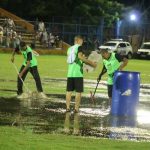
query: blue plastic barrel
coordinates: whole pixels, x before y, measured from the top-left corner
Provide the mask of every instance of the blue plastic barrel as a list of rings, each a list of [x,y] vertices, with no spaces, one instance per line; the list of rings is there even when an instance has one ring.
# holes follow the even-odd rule
[[[140,73],[138,72],[119,71],[118,71],[114,73],[114,81],[112,97],[111,109],[111,113],[112,115],[121,116],[136,116],[136,110],[139,100],[140,82]]]
[[[135,127],[136,125],[136,117],[134,116],[129,117],[121,116],[111,116],[110,119],[110,123],[111,127]]]

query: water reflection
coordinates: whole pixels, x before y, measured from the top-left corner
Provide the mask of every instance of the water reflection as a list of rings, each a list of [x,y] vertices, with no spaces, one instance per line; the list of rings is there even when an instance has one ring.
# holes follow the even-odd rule
[[[64,132],[68,134],[71,134],[71,131],[73,135],[79,135],[80,131],[79,126],[79,114],[78,113],[74,113],[73,116],[74,117],[73,124],[73,132],[72,130],[71,126],[72,128],[71,121],[71,113],[69,112],[68,111],[65,115],[64,128]]]
[[[78,135],[86,136],[90,136],[110,138],[120,138],[118,139],[124,138],[131,139],[136,139],[140,138],[147,136],[150,140],[150,122],[149,118],[150,114],[149,107],[147,107],[147,104],[141,105],[140,106],[137,114],[137,118],[127,117],[118,117],[109,115],[110,109],[106,108],[99,108],[99,104],[97,107],[89,108],[85,107],[88,105],[82,103],[80,113],[75,113],[71,112],[65,113],[65,101],[59,101],[59,98],[55,97],[48,101],[37,99],[24,100],[10,99],[0,99],[0,125],[18,126],[25,130],[28,130],[34,133],[62,133]]]
[[[139,110],[138,110],[137,114],[138,118],[137,116],[137,122],[140,124],[150,124],[150,111],[142,109],[141,109]]]
[[[110,116],[110,126],[113,127],[136,127],[136,117],[131,117],[117,116]]]

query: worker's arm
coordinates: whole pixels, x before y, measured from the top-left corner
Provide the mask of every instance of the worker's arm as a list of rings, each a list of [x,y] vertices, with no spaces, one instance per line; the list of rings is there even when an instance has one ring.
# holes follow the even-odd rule
[[[128,62],[128,59],[124,57],[120,66],[118,70],[121,71],[122,71],[125,66],[127,66]]]
[[[39,53],[34,50],[32,50],[32,51],[35,56],[39,56]]]
[[[15,57],[14,57],[16,52],[19,52],[19,47],[17,47],[13,50],[12,54],[11,59],[12,64],[14,61]]]
[[[27,71],[30,66],[30,61],[27,61],[27,63],[23,70],[19,73],[19,77],[22,78],[23,75],[26,71],[26,69]]]
[[[121,64],[118,69],[118,71],[122,71],[124,67],[128,64],[128,59],[126,57],[119,54],[115,54],[116,59],[121,63]]]
[[[78,58],[86,64],[87,64],[95,68],[97,65],[96,63],[87,59],[82,52],[79,52],[78,54]]]
[[[100,81],[102,76],[107,72],[107,70],[103,64],[103,68],[100,74],[99,73],[99,77],[96,79],[99,81]]]
[[[12,53],[11,60],[12,64],[14,62],[14,58],[16,51],[15,53],[15,48]]]
[[[27,70],[28,70],[30,66],[30,62],[32,59],[32,53],[30,51],[27,55],[27,60],[26,65],[23,70],[19,73],[19,75],[21,78],[26,71]]]

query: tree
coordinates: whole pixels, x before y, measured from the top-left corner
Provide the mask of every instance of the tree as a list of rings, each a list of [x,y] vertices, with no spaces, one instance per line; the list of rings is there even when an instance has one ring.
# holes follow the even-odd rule
[[[101,17],[103,17],[109,26],[110,25],[111,25],[116,18],[120,17],[121,11],[123,7],[123,5],[117,2],[113,2],[108,0],[31,0],[15,0],[15,2],[11,0],[6,0],[2,2],[2,7],[15,14],[26,19],[34,19],[37,17],[41,17],[45,21],[50,21],[50,18],[60,16],[64,17],[77,18],[81,18],[79,22],[86,24],[98,24],[100,20]],[[73,22],[73,18],[71,22],[71,20],[68,21],[71,23]],[[67,22],[67,19],[63,21]]]

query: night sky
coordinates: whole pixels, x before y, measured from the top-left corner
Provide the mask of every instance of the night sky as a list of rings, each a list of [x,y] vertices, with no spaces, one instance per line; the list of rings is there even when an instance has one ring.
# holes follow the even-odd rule
[[[121,3],[125,4],[125,6],[132,6],[138,4],[136,3],[142,4],[143,1],[143,3],[145,8],[148,8],[150,5],[150,1],[148,0],[115,0]]]

